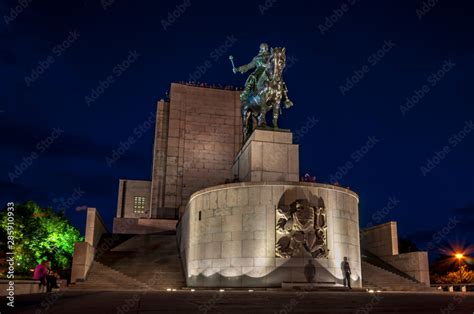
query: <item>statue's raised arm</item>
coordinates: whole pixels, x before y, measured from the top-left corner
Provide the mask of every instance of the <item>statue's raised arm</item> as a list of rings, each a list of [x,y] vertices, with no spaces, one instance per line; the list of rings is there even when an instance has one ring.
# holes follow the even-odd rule
[[[255,68],[256,64],[256,62],[255,58],[249,63],[236,68],[233,68],[234,74],[237,72],[240,72],[242,74],[250,70],[251,69]]]

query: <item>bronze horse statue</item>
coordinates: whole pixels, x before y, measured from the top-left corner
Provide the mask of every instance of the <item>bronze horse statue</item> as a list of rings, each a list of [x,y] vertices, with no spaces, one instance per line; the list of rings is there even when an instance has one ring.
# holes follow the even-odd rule
[[[245,142],[251,134],[255,128],[268,128],[266,118],[267,111],[273,110],[272,129],[278,129],[278,118],[281,112],[281,102],[283,101],[286,108],[290,108],[293,104],[288,97],[288,91],[285,83],[283,79],[283,73],[286,63],[286,55],[285,48],[276,47],[272,49],[266,59],[264,54],[259,54],[252,62],[247,65],[238,68],[234,68],[234,72],[239,71],[242,73],[253,67],[258,67],[248,78],[244,92],[241,95],[241,107],[243,134],[243,142]]]

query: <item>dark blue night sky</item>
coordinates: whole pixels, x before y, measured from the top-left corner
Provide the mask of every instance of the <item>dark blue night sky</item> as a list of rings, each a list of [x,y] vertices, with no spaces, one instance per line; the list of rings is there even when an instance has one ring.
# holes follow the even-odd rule
[[[421,248],[442,246],[444,242],[470,244],[474,242],[474,94],[473,6],[467,1],[397,1],[393,0],[297,1],[280,0],[199,2],[194,0],[152,1],[103,0],[99,1],[25,1],[23,6],[16,1],[2,1],[0,7],[3,18],[0,22],[1,45],[0,124],[1,132],[0,183],[0,202],[34,200],[45,206],[64,207],[70,220],[83,231],[85,220],[84,206],[97,207],[110,226],[115,213],[119,178],[150,179],[154,129],[144,130],[143,136],[109,167],[106,162],[127,138],[155,112],[157,101],[165,96],[171,82],[194,79],[214,84],[242,86],[246,77],[232,73],[228,55],[232,54],[237,65],[248,62],[258,51],[259,42],[266,41],[271,46],[286,46],[288,65],[285,77],[294,106],[281,117],[281,127],[292,128],[300,145],[300,170],[316,176],[319,183],[336,181],[360,194],[361,227],[397,219],[399,235],[413,240]]]

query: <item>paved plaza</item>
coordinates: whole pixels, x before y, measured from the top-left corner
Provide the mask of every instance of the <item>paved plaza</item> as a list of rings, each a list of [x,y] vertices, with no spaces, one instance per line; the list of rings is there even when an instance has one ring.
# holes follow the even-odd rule
[[[291,291],[257,291],[251,292],[241,291],[206,291],[136,292],[132,291],[124,292],[76,291],[49,294],[24,295],[16,296],[15,313],[32,313],[36,314],[45,313],[91,314],[126,313],[134,314],[139,313],[283,313],[382,313],[474,313],[474,293],[424,293],[420,292],[406,293],[383,292],[379,293],[355,292],[313,292]]]

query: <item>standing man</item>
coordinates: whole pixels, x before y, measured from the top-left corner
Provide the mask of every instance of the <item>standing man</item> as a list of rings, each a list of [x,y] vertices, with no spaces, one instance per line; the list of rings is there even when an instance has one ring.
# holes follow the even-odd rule
[[[344,260],[342,266],[344,278],[344,286],[348,286],[349,289],[353,289],[351,287],[350,279],[351,271],[350,266],[348,262],[348,258],[344,256]]]

